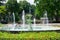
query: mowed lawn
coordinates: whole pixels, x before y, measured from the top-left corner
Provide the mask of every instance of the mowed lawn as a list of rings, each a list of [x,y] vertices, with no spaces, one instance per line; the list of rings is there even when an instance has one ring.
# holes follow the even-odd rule
[[[25,39],[28,40],[28,39],[32,40],[36,39],[37,40],[59,40],[60,38],[60,32],[51,31],[49,32],[17,32],[19,33],[12,32],[14,33],[10,32],[0,32],[0,39],[4,39],[4,38],[12,40],[10,39],[13,39],[16,40],[14,39],[18,40],[23,39],[21,40]]]

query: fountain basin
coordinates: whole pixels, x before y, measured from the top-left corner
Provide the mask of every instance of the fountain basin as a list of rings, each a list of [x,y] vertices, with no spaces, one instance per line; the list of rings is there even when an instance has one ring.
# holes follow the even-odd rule
[[[21,26],[23,25],[19,26],[14,26],[16,27],[12,26],[0,27],[0,30],[5,31],[47,31],[56,30],[60,30],[60,27],[49,26],[45,25],[46,26],[40,25],[42,26],[36,25],[38,26],[30,25],[32,26],[27,25],[24,27]]]

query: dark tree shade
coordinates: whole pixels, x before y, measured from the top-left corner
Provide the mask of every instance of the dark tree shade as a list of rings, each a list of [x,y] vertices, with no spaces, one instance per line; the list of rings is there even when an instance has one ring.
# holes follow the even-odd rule
[[[18,12],[19,8],[19,6],[17,2],[17,0],[8,0],[7,4],[6,5],[6,9],[10,12]]]
[[[36,12],[37,10],[36,17],[38,14],[38,18],[39,17],[43,16],[45,9],[47,11],[49,19],[53,21],[54,21],[55,18],[55,21],[59,21],[60,19],[60,0],[35,0],[36,6]]]

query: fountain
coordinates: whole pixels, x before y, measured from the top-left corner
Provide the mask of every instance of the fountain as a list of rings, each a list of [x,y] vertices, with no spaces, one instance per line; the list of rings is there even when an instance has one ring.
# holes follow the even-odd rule
[[[26,24],[25,23],[25,14],[24,9],[22,13],[22,18],[23,24],[19,26],[18,25],[18,24],[15,23],[15,14],[13,12],[13,23],[14,24],[3,27],[0,27],[0,30],[7,31],[41,31],[54,30],[60,30],[60,28],[59,27],[49,26],[49,24],[48,21],[49,23],[47,15],[47,11],[46,10],[43,16],[45,16],[41,18],[42,22],[42,24],[40,25],[36,24],[36,19],[34,18],[33,20],[34,24],[31,23],[31,18],[29,16],[28,22],[30,23]],[[32,24],[32,25],[31,26],[31,24]],[[17,25],[17,26],[16,26],[16,25]]]
[[[48,26],[49,22],[47,15],[47,11],[43,12],[45,13],[41,19],[42,20],[42,24]]]
[[[13,11],[13,27],[17,26],[16,25],[15,20],[15,15]]]
[[[15,24],[15,15],[13,11],[13,24]]]
[[[34,17],[34,27],[36,27],[36,19]]]
[[[23,25],[23,27],[25,27],[25,13],[23,9],[22,15]]]

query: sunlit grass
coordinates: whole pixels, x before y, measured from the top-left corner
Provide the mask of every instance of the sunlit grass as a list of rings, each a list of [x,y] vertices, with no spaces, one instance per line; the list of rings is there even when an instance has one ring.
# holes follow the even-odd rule
[[[5,38],[3,37],[8,38],[49,38],[52,37],[50,38],[56,37],[60,37],[60,33],[54,32],[24,32],[15,34],[6,32],[0,32],[0,38]]]

